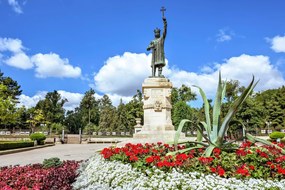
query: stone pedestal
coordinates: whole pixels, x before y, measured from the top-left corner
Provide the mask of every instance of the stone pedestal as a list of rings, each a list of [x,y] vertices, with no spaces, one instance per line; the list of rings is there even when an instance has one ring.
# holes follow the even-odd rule
[[[164,78],[157,78],[146,78],[142,86],[142,89],[144,97],[144,107],[143,105],[144,113],[144,124],[141,131],[133,135],[134,141],[141,142],[156,142],[160,141],[165,142],[173,141],[175,134],[174,126],[172,125],[171,114],[172,105],[171,104],[171,95],[172,83],[168,79]],[[182,139],[186,134],[181,134]]]

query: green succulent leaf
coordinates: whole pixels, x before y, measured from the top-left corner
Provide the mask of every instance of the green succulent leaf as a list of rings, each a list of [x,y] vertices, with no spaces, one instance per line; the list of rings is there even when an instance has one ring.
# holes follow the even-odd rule
[[[218,139],[223,140],[226,132],[233,117],[236,113],[241,104],[243,103],[250,94],[255,86],[256,86],[257,82],[255,84],[254,81],[254,75],[250,84],[236,101],[234,102],[232,108],[231,106],[227,114],[224,119],[218,134]]]

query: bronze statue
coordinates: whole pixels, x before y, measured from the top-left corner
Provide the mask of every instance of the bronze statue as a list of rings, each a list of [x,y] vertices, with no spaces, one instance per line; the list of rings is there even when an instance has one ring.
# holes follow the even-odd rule
[[[156,77],[156,69],[158,69],[158,77],[164,77],[162,74],[162,69],[165,65],[165,59],[164,46],[164,42],[166,37],[167,29],[167,23],[166,18],[164,15],[164,11],[166,11],[166,10],[163,6],[161,9],[162,13],[162,17],[164,25],[164,27],[162,36],[160,36],[160,30],[161,29],[157,28],[154,30],[155,38],[156,39],[152,40],[150,44],[147,48],[148,52],[150,50],[152,50],[152,60],[151,64],[152,70],[152,77]]]

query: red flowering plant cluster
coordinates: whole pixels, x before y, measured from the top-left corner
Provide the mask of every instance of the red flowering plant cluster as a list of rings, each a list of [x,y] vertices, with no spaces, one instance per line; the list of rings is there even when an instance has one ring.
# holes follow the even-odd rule
[[[201,148],[195,149],[182,153],[178,153],[175,155],[167,155],[167,153],[174,150],[174,146],[160,143],[154,144],[127,144],[126,146],[119,148],[105,148],[101,153],[104,158],[108,160],[116,160],[132,164],[132,166],[142,170],[149,169],[151,170],[153,166],[165,171],[169,171],[173,168],[178,168],[189,172],[196,171],[208,174],[212,173],[224,177],[229,177],[246,178],[250,177],[268,179],[285,179],[285,157],[280,150],[273,146],[256,146],[250,142],[244,142],[235,151],[224,151],[218,148],[214,148],[211,157],[205,157],[204,155],[205,149]],[[186,147],[181,146],[177,149],[182,149]],[[277,145],[281,147],[285,145],[281,144]]]
[[[78,169],[80,163],[77,161],[64,161],[61,165],[57,167],[43,168],[43,164],[36,164],[24,166],[14,166],[4,167],[0,168],[0,190],[12,190],[16,189],[21,190],[45,190],[50,189],[71,190],[72,188],[71,184],[75,181],[75,179],[77,176],[76,170]]]

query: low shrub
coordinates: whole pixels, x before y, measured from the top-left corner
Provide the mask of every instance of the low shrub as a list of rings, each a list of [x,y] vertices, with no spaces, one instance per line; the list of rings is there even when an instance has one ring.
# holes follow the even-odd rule
[[[281,139],[285,137],[285,133],[277,131],[272,132],[269,136],[271,139],[279,139],[277,138]]]
[[[63,164],[58,167],[44,168],[41,164],[25,165],[27,166],[0,167],[0,189],[3,190],[71,190],[72,188],[71,184],[73,183],[78,175],[76,171],[79,166],[79,161],[64,161]]]
[[[55,157],[52,158],[46,159],[44,159],[43,164],[43,168],[46,168],[57,167],[63,164],[62,160],[61,162],[59,158]]]
[[[28,141],[2,141],[4,142],[0,142],[0,150],[16,149],[17,148],[31,147],[34,146],[34,142]]]
[[[30,135],[30,139],[34,141],[37,141],[38,146],[40,144],[44,144],[44,139],[45,141],[46,137],[44,134],[40,133],[34,133]]]

